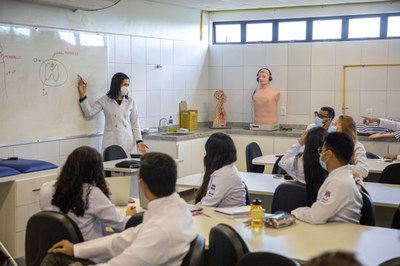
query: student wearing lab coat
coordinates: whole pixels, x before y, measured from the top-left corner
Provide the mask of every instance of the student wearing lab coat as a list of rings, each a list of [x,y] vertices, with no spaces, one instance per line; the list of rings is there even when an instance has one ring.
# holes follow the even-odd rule
[[[150,152],[142,156],[139,178],[140,189],[149,201],[147,210],[144,214],[142,223],[134,227],[129,228],[120,233],[115,233],[105,237],[76,244],[63,240],[53,245],[41,265],[45,266],[54,265],[68,265],[78,261],[82,264],[72,264],[75,265],[94,265],[87,258],[105,257],[109,260],[99,265],[120,266],[165,265],[180,266],[184,257],[189,250],[190,244],[198,234],[195,228],[192,216],[185,202],[175,191],[177,175],[176,162],[168,155],[156,152]],[[60,253],[67,256],[61,256],[53,253]]]
[[[111,79],[110,89],[105,96],[103,96],[92,105],[87,98],[86,93],[87,83],[81,78],[79,78],[78,86],[78,90],[80,97],[80,106],[86,118],[87,117],[91,117],[103,110],[105,117],[105,122],[102,149],[102,151],[109,146],[114,145],[118,145],[122,147],[127,155],[128,156],[132,153],[135,146],[137,143],[137,150],[141,153],[145,153],[147,148],[148,148],[142,140],[142,138],[136,104],[133,98],[128,96],[130,82],[129,77],[125,74],[120,72],[113,75],[112,80]]]
[[[215,207],[238,207],[246,205],[246,192],[245,185],[240,176],[235,164],[237,158],[235,145],[231,137],[226,134],[218,132],[211,135],[205,145],[206,155],[205,153],[204,162],[205,172],[203,177],[203,181],[198,191],[195,201],[199,205]]]
[[[329,222],[338,222],[360,224],[361,210],[363,203],[362,195],[353,177],[353,172],[349,164],[354,152],[354,142],[348,135],[342,132],[334,132],[329,134],[325,137],[323,147],[319,150],[320,154],[320,165],[330,173],[318,191],[317,201],[313,203],[311,207],[301,207],[296,209],[291,212],[296,218],[311,224],[323,224]]]
[[[115,231],[122,231],[125,227],[126,223],[130,216],[136,213],[133,209],[129,208],[127,210],[126,216],[121,214],[120,209],[115,206],[111,201],[109,197],[110,193],[105,180],[104,175],[102,157],[96,149],[87,146],[83,146],[74,150],[68,157],[66,162],[62,168],[61,172],[56,181],[45,182],[41,187],[39,197],[39,202],[41,210],[50,211],[60,211],[68,215],[78,226],[85,240],[89,240],[101,237],[105,235],[105,227],[110,227]]]

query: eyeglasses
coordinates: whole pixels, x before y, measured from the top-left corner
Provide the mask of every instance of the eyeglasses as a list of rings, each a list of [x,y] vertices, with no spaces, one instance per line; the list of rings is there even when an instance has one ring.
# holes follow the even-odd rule
[[[320,119],[329,118],[331,118],[329,116],[325,116],[321,114],[317,113],[319,112],[314,112],[314,116],[317,117],[317,115]]]

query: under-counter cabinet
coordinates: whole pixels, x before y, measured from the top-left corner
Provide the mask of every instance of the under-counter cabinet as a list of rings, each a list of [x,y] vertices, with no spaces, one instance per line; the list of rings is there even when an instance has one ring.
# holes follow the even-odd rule
[[[5,246],[14,258],[24,257],[25,248],[25,234],[27,222],[32,215],[40,211],[39,202],[39,191],[42,184],[49,181],[57,179],[56,178],[60,169],[53,169],[49,170],[14,176],[16,180],[0,183],[0,240]]]

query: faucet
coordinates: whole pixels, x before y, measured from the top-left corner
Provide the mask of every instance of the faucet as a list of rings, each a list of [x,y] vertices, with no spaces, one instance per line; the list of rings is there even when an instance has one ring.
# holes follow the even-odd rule
[[[164,132],[166,131],[167,123],[167,119],[165,118],[161,118],[159,121],[158,131],[159,133]],[[164,121],[164,126],[160,126],[162,125],[162,121]]]

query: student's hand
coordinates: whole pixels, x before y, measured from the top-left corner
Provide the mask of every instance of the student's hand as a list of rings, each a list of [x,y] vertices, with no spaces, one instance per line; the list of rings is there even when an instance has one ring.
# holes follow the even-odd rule
[[[137,213],[136,208],[135,206],[132,206],[130,204],[126,210],[126,216],[132,216],[136,214]]]
[[[304,131],[298,141],[300,145],[304,145],[305,144],[305,140],[307,135],[307,131]]]
[[[397,155],[393,154],[386,154],[388,155],[384,156],[384,159],[388,159],[395,160],[397,159]]]
[[[67,255],[72,256],[74,255],[73,250],[73,245],[70,241],[66,240],[63,240],[53,245],[48,251],[48,253],[59,253]]]
[[[87,83],[82,77],[78,76],[79,81],[78,82],[78,90],[80,97],[80,98],[84,98],[86,95],[86,91]]]
[[[379,126],[380,120],[379,118],[375,118],[369,117],[361,116],[363,119],[363,123],[368,125],[369,124],[374,122],[378,123]]]
[[[138,151],[142,154],[146,153],[147,149],[149,149],[147,145],[143,142],[139,142],[137,145],[138,149]]]

